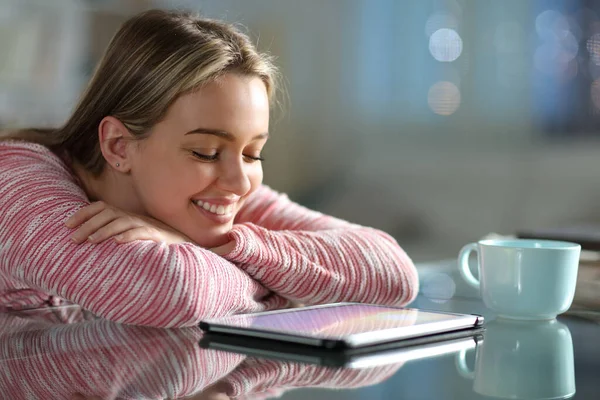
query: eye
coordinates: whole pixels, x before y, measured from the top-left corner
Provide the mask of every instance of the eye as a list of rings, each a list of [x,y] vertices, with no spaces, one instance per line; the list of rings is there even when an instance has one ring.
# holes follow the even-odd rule
[[[210,155],[204,154],[194,151],[191,152],[194,157],[199,159],[203,161],[215,161],[218,159],[219,153],[215,153]]]
[[[260,156],[243,155],[244,158],[246,162],[266,161],[265,160],[265,159]]]

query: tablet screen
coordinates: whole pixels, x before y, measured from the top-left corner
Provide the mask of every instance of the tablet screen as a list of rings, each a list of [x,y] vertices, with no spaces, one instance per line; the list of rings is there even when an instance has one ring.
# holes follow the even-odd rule
[[[351,335],[390,329],[444,322],[455,322],[475,325],[477,316],[464,315],[447,313],[429,312],[416,309],[401,309],[374,305],[354,304],[339,304],[327,306],[320,306],[313,308],[286,310],[282,312],[272,312],[231,316],[212,321],[220,325],[243,328],[248,328],[296,335],[315,336],[333,338],[340,338]]]

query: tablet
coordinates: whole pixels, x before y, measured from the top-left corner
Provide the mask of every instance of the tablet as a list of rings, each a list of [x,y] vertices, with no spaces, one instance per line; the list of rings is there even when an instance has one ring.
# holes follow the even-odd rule
[[[416,338],[370,346],[340,349],[336,350],[285,342],[215,333],[208,333],[203,336],[199,344],[202,348],[236,353],[258,358],[263,358],[317,365],[328,367],[357,369],[370,368],[448,355],[477,348],[483,341],[483,328],[476,328]]]
[[[249,338],[257,338],[331,349],[356,348],[456,331],[480,328],[483,324],[483,316],[451,313],[357,303],[335,303],[330,304],[249,314],[242,314],[202,321],[199,327],[206,332],[232,335]]]

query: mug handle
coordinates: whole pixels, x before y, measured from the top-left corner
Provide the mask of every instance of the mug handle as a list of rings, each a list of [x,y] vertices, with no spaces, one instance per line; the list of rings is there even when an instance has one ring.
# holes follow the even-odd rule
[[[468,284],[475,288],[479,290],[480,288],[480,282],[472,273],[469,266],[469,256],[472,251],[477,251],[478,247],[477,243],[469,243],[462,248],[459,253],[458,262],[459,270],[462,276]],[[479,263],[478,266],[479,269]]]
[[[466,354],[467,350],[463,349],[456,355],[455,359],[455,363],[457,370],[462,377],[468,379],[474,379],[474,373],[467,365],[466,358]]]

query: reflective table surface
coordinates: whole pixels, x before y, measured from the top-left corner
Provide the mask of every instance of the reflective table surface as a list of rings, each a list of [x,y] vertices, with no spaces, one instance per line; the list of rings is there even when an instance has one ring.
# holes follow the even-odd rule
[[[456,296],[448,300],[433,299],[421,294],[411,306],[425,309],[480,314],[487,319],[482,341],[468,345],[438,347],[441,351],[404,352],[376,363],[359,364],[352,368],[330,368],[288,361],[257,358],[234,353],[203,349],[198,344],[203,334],[198,328],[162,329],[122,325],[98,319],[76,306],[69,306],[0,314],[0,399],[69,399],[76,394],[85,399],[158,399],[168,398],[211,399],[245,398],[320,399],[490,399],[552,399],[557,398],[600,399],[600,323],[571,316],[561,316],[557,320],[535,323],[521,323],[496,319],[477,298]]]

